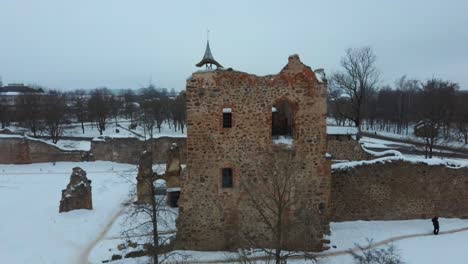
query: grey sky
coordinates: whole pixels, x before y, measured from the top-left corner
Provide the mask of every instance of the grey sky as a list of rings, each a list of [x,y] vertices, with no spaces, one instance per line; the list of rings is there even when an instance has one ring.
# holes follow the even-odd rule
[[[411,78],[427,79],[435,76],[459,82],[463,89],[468,89],[468,1],[403,0],[263,1],[245,0],[225,1],[87,0],[72,1],[64,0],[0,0],[0,73],[5,83],[15,82],[36,83],[50,88],[69,89],[82,88],[89,89],[102,86],[113,88],[137,88],[148,83],[151,77],[155,85],[179,90],[185,87],[185,79],[197,68],[193,65],[201,59],[206,45],[206,29],[210,29],[211,48],[214,56],[224,66],[261,75],[276,73],[286,64],[288,55],[298,52],[303,62],[314,68],[324,68],[328,74],[339,68],[339,60],[346,48],[368,45],[373,47],[378,57],[378,66],[382,73],[382,83],[393,83],[396,78],[404,74]]]

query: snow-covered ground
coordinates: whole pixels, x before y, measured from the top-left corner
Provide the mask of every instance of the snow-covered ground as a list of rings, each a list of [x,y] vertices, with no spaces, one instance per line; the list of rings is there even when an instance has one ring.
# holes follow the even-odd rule
[[[444,234],[436,236],[431,234],[432,230],[432,224],[429,218],[425,220],[383,221],[358,221],[338,223],[333,223],[330,225],[332,233],[330,238],[332,242],[331,244],[338,246],[329,250],[331,252],[353,248],[355,247],[355,243],[362,245],[367,245],[366,239],[372,239],[377,242],[391,238],[407,235],[418,235],[427,234],[427,236],[422,236],[404,239],[392,242],[406,263],[417,264],[437,264],[442,263],[461,264],[467,263],[468,257],[468,251],[465,249],[468,244],[468,231],[451,234]],[[464,228],[468,227],[468,220],[452,219],[439,219],[441,226],[441,231]],[[324,259],[324,264],[342,264],[353,263],[351,255],[341,255],[339,256],[328,257]]]
[[[117,124],[114,122],[109,122],[106,127],[106,131],[103,131],[103,135],[117,138],[118,137],[134,137],[139,139],[150,138],[149,132],[145,130],[143,126],[139,125],[134,129],[129,129],[130,121],[126,120],[119,120]],[[94,124],[90,123],[85,123],[85,134],[82,130],[81,125],[75,124],[69,127],[65,131],[64,136],[86,137],[91,138],[99,136],[100,134],[97,128]],[[186,132],[183,133],[179,130],[175,132],[173,127],[170,128],[168,123],[166,121],[161,127],[161,132],[156,128],[154,128],[153,133],[153,138],[164,137],[164,136],[175,137],[186,137]],[[119,131],[117,134],[117,130]]]
[[[388,149],[397,146],[414,147],[414,145],[412,144],[403,143],[387,140],[378,139],[367,137],[363,137],[360,139],[360,143],[364,145],[364,147],[370,148],[381,149]]]
[[[50,163],[43,163],[24,165],[0,165],[0,240],[0,263],[61,263],[100,263],[114,254],[118,254],[117,245],[126,241],[121,235],[123,217],[117,213],[125,210],[122,204],[130,198],[129,193],[134,187],[134,180],[137,166],[107,162],[85,162],[81,163],[59,162],[54,165]],[[468,242],[468,231],[451,234],[431,235],[432,225],[429,219],[421,220],[389,221],[359,221],[336,223],[331,223],[331,247],[325,254],[334,253],[353,248],[355,243],[365,244],[368,237],[376,242],[404,235],[429,235],[395,241],[394,244],[399,250],[405,262],[415,264],[446,263],[466,263],[468,256],[466,249]],[[77,165],[86,170],[92,182],[93,192],[93,210],[80,210],[59,214],[58,210],[61,192],[68,182],[72,169]],[[189,261],[209,261],[214,262],[237,256],[227,252],[208,252],[178,251],[189,257]],[[441,232],[468,227],[468,220],[441,218]],[[352,263],[352,258],[347,254],[322,258],[322,264]],[[118,260],[111,263],[142,263],[148,258]],[[175,230],[175,216],[169,226],[160,229],[166,232]],[[118,219],[109,227],[108,232],[103,233],[114,218]],[[306,263],[297,258],[289,263]],[[163,170],[164,166],[155,165],[154,169]],[[88,248],[90,254],[84,254]],[[96,240],[102,234],[102,239]]]
[[[136,173],[136,166],[132,165],[100,161],[83,163],[57,162],[55,166],[51,163],[41,163],[25,165],[0,165],[0,236],[0,263],[37,263],[52,264],[75,263],[84,249],[94,240],[109,221],[121,208],[121,203],[129,199],[129,191],[133,185],[124,175],[134,180]],[[74,166],[79,166],[87,171],[87,175],[92,181],[93,210],[77,210],[65,213],[58,212],[62,189],[68,184],[70,175]]]
[[[432,235],[432,224],[430,218],[420,220],[384,221],[359,221],[335,223],[330,223],[331,233],[331,246],[337,247],[320,253],[328,256],[319,257],[320,264],[353,264],[352,256],[342,251],[355,248],[356,244],[367,245],[367,240],[372,239],[374,243],[393,238],[411,235],[416,236],[394,241],[386,245],[394,244],[405,263],[418,264],[438,264],[442,263],[459,264],[466,264],[468,253],[465,248],[468,243],[468,231],[463,231],[451,234]],[[207,263],[214,263],[238,257],[236,253],[221,252],[176,251],[188,258],[188,262]],[[117,242],[109,239],[102,242],[91,255],[90,263],[98,263],[97,255],[105,256],[106,251],[108,257],[114,253],[119,253],[115,249]],[[440,218],[441,232],[451,230],[468,228],[468,220]],[[125,259],[112,263],[123,264],[143,263],[149,259],[145,257],[134,259]],[[301,259],[290,259],[287,263],[312,263]]]
[[[400,134],[391,131],[374,130],[376,129],[367,128],[363,125],[363,131],[371,133],[375,133],[377,135],[384,136],[389,138],[406,140],[414,142],[424,143],[424,139],[422,138],[417,137],[414,135],[413,126],[410,127],[408,133]],[[453,133],[453,134],[449,140],[443,140],[441,139],[436,142],[436,145],[438,145],[456,148],[464,148],[468,149],[468,144],[464,143],[463,139],[456,135],[456,133]]]
[[[67,150],[73,150],[90,151],[91,147],[91,141],[89,140],[60,140],[54,145],[62,149]],[[48,143],[53,144],[49,139],[48,142]]]
[[[89,151],[91,147],[91,139],[101,136],[95,124],[93,123],[85,123],[85,133],[82,132],[81,124],[76,123],[65,126],[63,136],[68,139],[61,139],[55,144],[49,139],[40,139],[29,137],[29,139],[34,140],[41,141],[64,150],[70,150]],[[148,133],[142,126],[138,126],[134,129],[129,129],[130,121],[126,120],[119,120],[117,125],[115,122],[109,122],[102,136],[105,136],[115,138],[136,138],[142,140],[151,136]],[[182,133],[180,130],[176,131],[166,122],[161,127],[161,133],[156,127],[153,132],[153,138],[166,137],[186,137],[186,132]],[[20,137],[23,135],[33,135],[27,128],[12,125],[6,128],[17,135],[0,134],[0,137]],[[40,132],[38,136],[47,136],[46,132]]]
[[[129,137],[143,139],[145,137],[150,138],[149,132],[145,131],[143,126],[139,125],[134,129],[129,129],[130,121],[124,119],[118,120],[117,124],[113,121],[107,123],[105,132],[104,130],[102,135],[117,138],[125,138]],[[65,126],[63,136],[65,137],[92,138],[100,136],[99,131],[94,123],[89,122],[84,124],[85,129],[83,134],[82,128],[80,123],[75,123]],[[186,132],[182,133],[180,130],[174,131],[174,128],[166,122],[164,122],[161,127],[161,132],[155,127],[153,133],[153,138],[168,136],[171,137],[186,137]],[[15,133],[22,134],[32,134],[27,128],[12,125],[6,128],[7,129]],[[40,132],[39,135],[47,136],[46,132]]]

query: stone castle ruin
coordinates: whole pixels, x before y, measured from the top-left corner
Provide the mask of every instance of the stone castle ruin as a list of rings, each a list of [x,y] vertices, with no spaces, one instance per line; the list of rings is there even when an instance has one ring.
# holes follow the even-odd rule
[[[281,173],[272,169],[272,159],[279,155],[288,155],[291,159],[291,164],[301,164],[287,169],[295,184],[290,190],[295,204],[284,212],[286,221],[295,225],[289,225],[285,245],[290,250],[321,250],[323,246],[322,240],[324,233],[329,233],[327,209],[329,204],[331,177],[330,161],[326,159],[327,144],[326,123],[327,83],[319,79],[311,68],[303,64],[297,55],[292,55],[279,74],[261,77],[229,69],[220,69],[195,72],[187,81],[187,175],[182,184],[181,196],[179,201],[180,213],[177,225],[178,232],[177,239],[180,247],[197,250],[224,250],[250,246],[246,233],[253,237],[265,235],[266,224],[258,220],[258,214],[249,202],[250,190],[267,186],[272,184],[273,174]],[[267,237],[260,246],[271,247],[273,243],[271,237]]]
[[[60,213],[78,209],[93,209],[92,202],[92,194],[91,181],[86,176],[86,171],[78,167],[75,167],[70,177],[70,181],[66,188],[62,192],[59,210]]]
[[[137,189],[137,202],[144,204],[151,204],[152,200],[152,195],[154,195],[154,191],[153,182],[156,180],[157,176],[152,169],[152,151],[143,151],[140,156],[140,159],[138,167],[137,182],[136,191]]]

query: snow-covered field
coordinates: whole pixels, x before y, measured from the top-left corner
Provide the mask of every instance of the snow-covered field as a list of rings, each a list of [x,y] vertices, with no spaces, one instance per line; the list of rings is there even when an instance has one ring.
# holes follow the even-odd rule
[[[377,242],[391,238],[408,235],[427,235],[404,239],[392,242],[406,263],[417,264],[437,264],[441,263],[460,264],[468,263],[468,253],[467,249],[468,241],[468,231],[451,234],[432,235],[432,224],[429,218],[425,220],[383,221],[360,221],[337,223],[333,223],[330,225],[332,233],[331,237],[332,245],[336,245],[338,248],[329,250],[331,252],[354,248],[356,243],[367,246],[366,239],[372,239]],[[439,219],[441,226],[441,231],[446,231],[468,227],[468,220],[452,219]],[[324,259],[324,264],[338,264],[353,263],[351,255],[341,255],[339,256],[328,257]]]
[[[384,131],[372,129],[367,129],[364,125],[363,130],[364,131],[374,133],[377,135],[384,136],[389,138],[406,140],[414,142],[424,143],[424,139],[422,138],[416,137],[414,134],[413,127],[410,127],[409,130],[408,134],[401,134],[395,133],[391,131]],[[455,133],[450,137],[453,137],[449,140],[445,140],[439,139],[436,143],[436,145],[438,145],[456,148],[468,148],[468,145],[464,143],[463,139]]]
[[[352,256],[342,251],[356,248],[355,244],[366,245],[369,238],[375,243],[392,238],[410,235],[416,236],[391,242],[385,245],[393,244],[405,263],[418,264],[438,264],[442,263],[459,264],[466,264],[468,259],[468,252],[465,247],[468,243],[468,231],[463,231],[451,234],[432,235],[432,224],[429,218],[422,220],[386,221],[359,221],[336,223],[331,223],[331,237],[330,235],[331,245],[337,247],[321,253],[327,255],[318,258],[321,264],[353,264]],[[219,252],[176,251],[188,257],[187,262],[206,263],[215,263],[238,257],[236,253]],[[98,263],[99,257],[108,256],[116,252],[115,248],[118,243],[114,240],[108,239],[99,244],[92,253],[90,259],[91,263]],[[468,220],[440,218],[441,232],[451,230],[459,229],[468,227]],[[126,259],[112,262],[118,264],[125,264],[144,263],[149,259],[148,258]],[[291,259],[287,262],[300,264],[311,263],[301,259]],[[262,263],[260,260],[254,263]]]
[[[124,174],[131,178],[136,176],[136,166],[109,162],[91,162],[83,163],[59,162],[54,165],[50,163],[42,163],[26,165],[0,165],[0,236],[0,263],[38,263],[51,264],[76,263],[87,246],[94,240],[109,221],[121,208],[121,203],[129,199],[129,191],[134,185],[124,177],[118,176]],[[92,180],[93,210],[78,210],[65,213],[58,212],[62,189],[67,186],[72,169],[77,165],[87,171],[88,178]]]
[[[146,135],[146,138],[150,138],[148,131],[145,131],[144,127],[140,125],[135,128],[136,129],[129,130],[130,121],[126,120],[119,120],[117,124],[114,122],[109,122],[106,127],[106,130],[102,132],[104,136],[116,137],[131,137],[143,139]],[[85,123],[85,133],[83,133],[82,129],[80,124],[75,124],[71,126],[68,126],[64,132],[64,136],[93,138],[99,136],[100,134],[95,124],[91,123]],[[161,127],[161,132],[156,128],[154,128],[153,133],[153,138],[168,136],[173,137],[186,137],[186,132],[183,133],[179,130],[174,132],[174,128],[169,126],[169,125],[166,121]],[[119,131],[117,134],[117,130]]]

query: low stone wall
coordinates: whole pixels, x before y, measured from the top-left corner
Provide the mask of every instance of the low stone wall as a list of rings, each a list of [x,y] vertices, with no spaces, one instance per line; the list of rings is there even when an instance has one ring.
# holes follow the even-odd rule
[[[28,140],[20,138],[0,138],[0,163],[5,164],[22,164],[31,163],[31,159],[29,153],[29,147]]]
[[[434,216],[447,217],[468,218],[468,168],[453,169],[442,165],[436,166],[431,166],[424,164],[416,164],[400,161],[358,166],[342,170],[336,170],[332,172],[331,213],[332,221],[377,220],[421,219],[430,218]]]
[[[31,163],[50,162],[68,161],[72,161],[76,162],[81,161],[81,154],[85,151],[69,151],[61,149],[43,142],[39,141],[30,140],[28,143],[29,147],[29,154],[31,159]]]
[[[56,147],[43,142],[29,139],[25,137],[15,136],[17,137],[4,137],[0,138],[0,164],[22,164],[46,162],[67,161],[81,161],[81,151],[68,151],[62,150]]]
[[[91,152],[94,156],[94,160],[103,160],[124,163],[137,164],[142,151],[149,150],[153,152],[153,163],[166,163],[168,150],[173,143],[175,143],[179,146],[181,159],[182,163],[185,163],[186,157],[186,138],[160,137],[146,142],[133,138],[114,138],[104,141],[97,141],[95,140],[91,142]]]
[[[342,138],[338,139],[330,139],[329,137],[328,142],[327,152],[331,154],[333,160],[368,160],[371,156],[365,152],[362,148],[358,141],[351,139]]]
[[[153,163],[166,163],[168,159],[168,152],[172,144],[175,143],[179,146],[180,158],[181,163],[184,164],[186,163],[187,152],[186,145],[186,138],[168,137],[161,137],[152,140]]]
[[[0,137],[0,164],[22,164],[46,162],[67,161],[81,161],[81,154],[85,151],[67,151],[41,141],[17,135]],[[115,138],[105,141],[91,141],[91,152],[94,156],[94,160],[101,160],[118,162],[123,163],[137,164],[142,151],[146,149],[145,142],[139,140],[135,138]],[[168,150],[173,143],[179,145],[181,162],[185,164],[186,156],[186,138],[180,138],[162,137],[148,141],[148,147],[153,153],[153,163],[166,163]]]
[[[91,150],[90,152],[94,155],[94,159],[97,160],[111,161],[123,163],[138,164],[141,153],[145,148],[144,142],[139,140],[135,138],[114,138],[104,141],[99,141],[93,140],[91,143]]]

